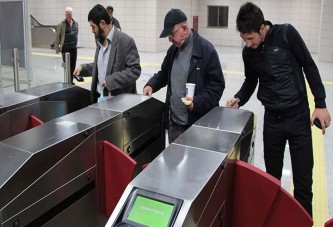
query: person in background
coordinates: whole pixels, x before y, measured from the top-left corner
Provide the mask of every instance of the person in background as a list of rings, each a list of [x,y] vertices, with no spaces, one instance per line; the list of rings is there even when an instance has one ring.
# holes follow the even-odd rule
[[[244,63],[245,75],[245,80],[239,91],[232,98],[228,99],[226,105],[234,108],[238,108],[246,103],[254,92],[259,81],[257,96],[265,108],[263,134],[265,167],[267,172],[279,180],[281,180],[285,147],[288,140],[292,165],[294,189],[294,196],[312,217],[312,172],[314,163],[311,130],[314,120],[318,118],[322,127],[322,133],[325,134],[325,128],[329,127],[331,119],[325,103],[325,90],[317,67],[308,49],[300,35],[292,25],[288,24],[278,25],[265,20],[261,9],[249,1],[241,6],[236,21],[237,29],[245,43],[242,54]],[[310,118],[310,112],[306,87],[303,72],[314,96],[315,108]],[[238,104],[234,102],[236,98],[240,100]]]
[[[88,20],[96,39],[97,45],[94,61],[93,63],[83,64],[77,67],[74,72],[75,75],[80,75],[81,72],[92,71],[91,96],[93,103],[97,102],[98,98],[103,95],[113,95],[113,96],[124,93],[137,93],[136,86],[136,81],[139,77],[141,73],[140,59],[136,45],[132,37],[115,28],[111,22],[110,17],[106,9],[101,5],[97,3],[90,11],[88,15]]]
[[[120,24],[118,20],[114,17],[113,16],[114,8],[111,6],[107,6],[107,9],[108,13],[110,16],[112,24],[121,30]]]
[[[73,82],[73,78],[74,76],[77,81],[84,81],[84,80],[81,76],[77,76],[73,75],[74,70],[76,65],[77,56],[77,52],[78,32],[79,28],[78,24],[72,17],[73,10],[70,6],[65,9],[65,20],[58,24],[56,34],[54,45],[55,45],[55,50],[57,54],[61,51],[62,55],[63,62],[65,62],[65,54],[67,51],[70,55],[70,65],[71,83],[74,84]]]
[[[179,9],[171,9],[166,15],[164,21],[164,28],[159,38],[167,37],[172,44],[168,50],[161,67],[161,70],[152,76],[143,89],[143,94],[151,96],[153,92],[156,92],[167,85],[166,106],[166,127],[168,130],[169,143],[171,143],[196,121],[212,109],[217,106],[225,88],[225,82],[218,54],[212,44],[201,36],[195,31],[190,29],[186,15]],[[195,83],[195,92],[193,98],[185,97],[190,102],[186,104],[182,100],[186,95],[185,83]]]

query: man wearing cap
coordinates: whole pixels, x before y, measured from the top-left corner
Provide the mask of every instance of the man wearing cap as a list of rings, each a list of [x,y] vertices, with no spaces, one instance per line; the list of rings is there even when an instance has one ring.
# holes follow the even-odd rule
[[[208,41],[199,35],[196,31],[189,28],[186,15],[180,9],[172,9],[165,15],[164,28],[159,38],[167,37],[172,44],[168,50],[161,67],[161,70],[154,75],[143,88],[143,95],[151,95],[167,85],[166,106],[166,127],[168,130],[169,143],[171,143],[196,121],[212,109],[217,106],[225,88],[225,83],[218,55],[213,45]],[[186,97],[185,83],[195,83],[195,90],[193,98]],[[183,102],[184,98],[191,102]]]

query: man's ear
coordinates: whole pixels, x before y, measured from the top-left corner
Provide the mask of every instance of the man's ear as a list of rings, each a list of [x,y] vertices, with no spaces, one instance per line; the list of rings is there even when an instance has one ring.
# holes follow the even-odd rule
[[[101,20],[99,24],[99,25],[103,30],[105,28],[106,22],[103,20]]]
[[[183,28],[185,33],[188,34],[190,29],[188,25],[185,23],[181,25]]]

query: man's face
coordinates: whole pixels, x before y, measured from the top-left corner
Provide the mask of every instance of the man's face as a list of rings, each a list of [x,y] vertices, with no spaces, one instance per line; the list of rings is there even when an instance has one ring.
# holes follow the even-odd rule
[[[243,39],[247,47],[254,49],[257,49],[264,40],[265,36],[262,34],[265,34],[265,27],[266,26],[262,25],[260,30],[258,34],[258,32],[244,33],[240,33],[241,38]]]
[[[254,49],[257,49],[263,41],[263,37],[260,33],[254,32],[250,33],[241,33],[240,35],[241,37],[244,41],[247,47]]]
[[[66,20],[70,22],[72,19],[72,12],[68,11],[66,11],[65,14]]]
[[[103,44],[106,38],[104,30],[98,25],[97,25],[91,21],[89,21],[92,31],[92,33],[94,33],[96,39],[99,43]]]
[[[107,10],[110,17],[111,19],[113,16],[113,12],[110,8],[109,10]]]
[[[175,25],[173,29],[171,34],[168,37],[170,42],[172,42],[174,46],[178,47],[179,49],[182,46],[185,41],[187,32],[187,28],[185,24],[181,24],[183,25]]]

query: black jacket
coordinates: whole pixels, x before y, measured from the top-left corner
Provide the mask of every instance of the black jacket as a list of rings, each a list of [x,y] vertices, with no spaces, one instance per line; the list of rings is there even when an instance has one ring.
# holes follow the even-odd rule
[[[219,101],[223,93],[225,86],[225,82],[218,55],[213,45],[205,39],[200,36],[196,31],[192,30],[193,34],[193,50],[190,62],[189,74],[187,80],[188,83],[194,83],[196,84],[193,102],[194,106],[193,110],[188,112],[188,124],[189,126],[215,107],[219,105]],[[171,85],[170,77],[173,61],[178,50],[179,49],[172,45],[168,50],[161,67],[161,70],[152,77],[145,86],[150,85],[153,89],[153,93],[168,85],[166,99],[166,109],[168,114],[171,91]],[[167,115],[166,120],[168,121],[169,117]],[[168,128],[168,122],[166,125]]]
[[[304,42],[299,34],[293,26],[289,24],[279,25],[273,25],[267,21],[271,28],[266,35],[265,40],[257,49],[252,49],[245,46],[243,50],[243,58],[245,69],[245,80],[240,90],[235,96],[240,99],[240,105],[244,105],[249,99],[253,93],[259,80],[259,86],[257,96],[266,109],[277,111],[289,110],[301,103],[305,103],[304,107],[307,107],[307,95],[303,70],[312,92],[315,98],[315,106],[318,108],[326,108],[325,100],[326,96],[324,87],[321,80],[318,69],[309,52]]]

